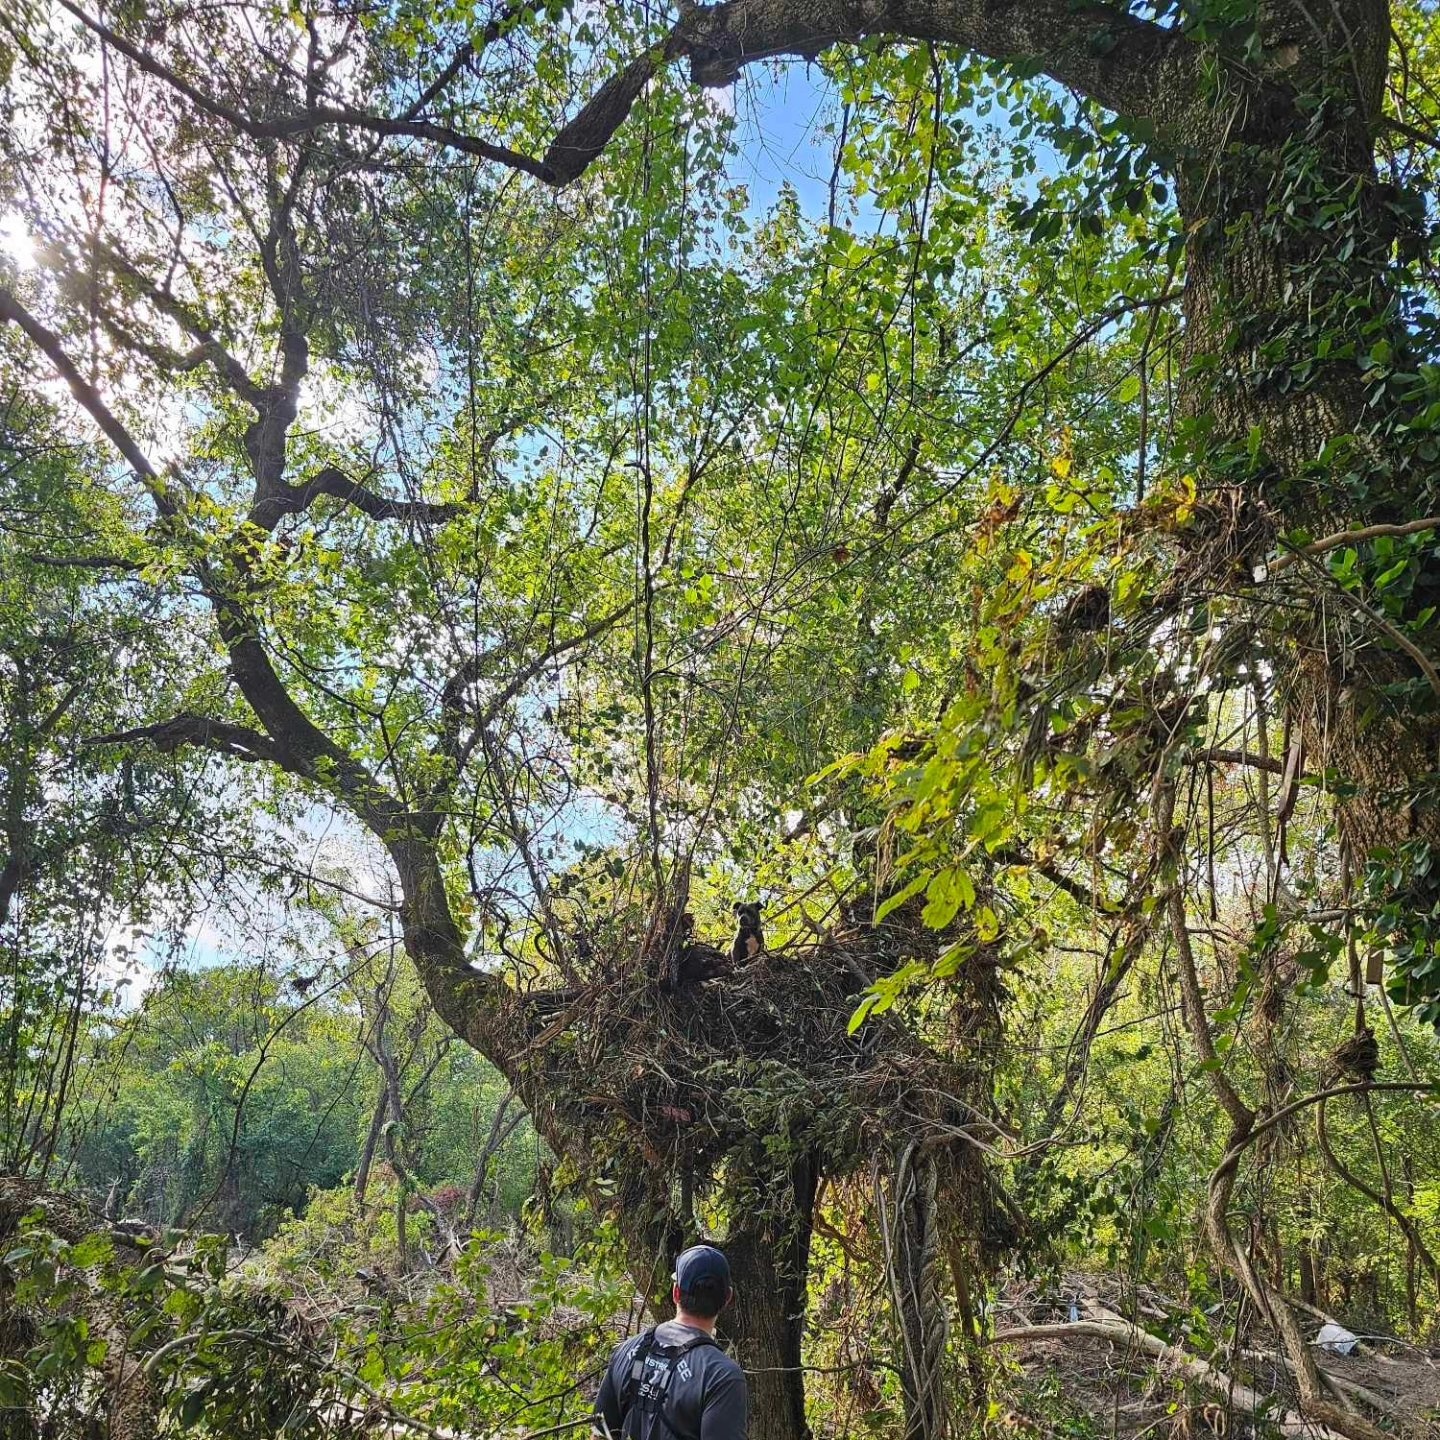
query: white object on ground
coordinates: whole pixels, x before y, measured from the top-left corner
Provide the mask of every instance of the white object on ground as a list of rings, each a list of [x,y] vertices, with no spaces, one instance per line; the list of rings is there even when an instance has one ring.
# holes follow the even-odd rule
[[[1318,1348],[1334,1354],[1345,1356],[1350,1354],[1358,1340],[1357,1336],[1344,1327],[1334,1323],[1325,1323],[1312,1343]]]

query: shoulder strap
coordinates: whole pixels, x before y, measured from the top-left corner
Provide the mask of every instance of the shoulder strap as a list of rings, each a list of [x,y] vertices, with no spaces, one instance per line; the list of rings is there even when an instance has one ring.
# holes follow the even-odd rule
[[[682,1356],[694,1349],[707,1346],[719,1349],[718,1341],[711,1335],[703,1333],[689,1339],[675,1351],[677,1356]]]
[[[677,1345],[657,1343],[656,1330],[652,1328],[644,1333],[634,1351],[619,1401],[625,1433],[631,1435],[630,1417],[640,1395],[645,1394],[644,1410],[652,1416],[647,1435],[641,1440],[653,1440],[655,1423],[659,1420],[665,1435],[680,1438],[672,1422],[666,1402],[677,1362],[694,1349],[708,1346],[718,1348],[718,1342],[710,1335],[698,1334]],[[642,1391],[642,1381],[649,1356],[656,1351],[662,1353],[667,1363],[648,1391]]]
[[[683,1440],[671,1420],[667,1399],[678,1362],[692,1351],[706,1345],[720,1347],[712,1335],[694,1335],[679,1345],[664,1345],[657,1341],[654,1329],[648,1329],[635,1347],[619,1400],[622,1427],[626,1436],[638,1436],[640,1440],[654,1440],[655,1421],[660,1421],[662,1433],[674,1440]],[[664,1359],[660,1374],[645,1386],[645,1366],[654,1352],[660,1352]],[[642,1410],[652,1418],[648,1425],[640,1418],[631,1424],[632,1412],[638,1417]]]
[[[631,1406],[644,1369],[646,1359],[655,1344],[656,1329],[652,1327],[643,1334],[633,1353],[628,1374],[623,1384],[619,1400],[622,1416]]]

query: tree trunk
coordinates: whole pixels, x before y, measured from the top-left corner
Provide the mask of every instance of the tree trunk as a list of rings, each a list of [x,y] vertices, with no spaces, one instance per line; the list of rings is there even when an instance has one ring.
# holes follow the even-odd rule
[[[465,1218],[466,1227],[474,1227],[481,1200],[484,1196],[490,1174],[491,1167],[499,1152],[525,1115],[519,1108],[507,1121],[507,1113],[516,1099],[513,1090],[506,1093],[495,1111],[488,1136],[477,1159],[474,1177],[467,1196]],[[487,1209],[487,1224],[499,1192],[496,1185],[491,1204]]]
[[[723,1244],[731,1268],[735,1300],[721,1316],[720,1329],[746,1371],[750,1402],[749,1440],[808,1440],[803,1363],[803,1341],[808,1261],[817,1178],[813,1161],[807,1157],[796,1162],[789,1178],[789,1203],[779,1215],[768,1216],[752,1227],[733,1228]]]
[[[381,1131],[383,1127],[389,1104],[388,1090],[382,1085],[376,1100],[356,1174],[354,1185],[355,1198],[358,1205],[363,1207]]]
[[[1305,557],[1284,557],[1267,579],[1262,565],[1278,531],[1301,529],[1315,536],[1416,518],[1422,478],[1398,441],[1405,402],[1384,382],[1386,355],[1403,371],[1411,345],[1394,289],[1396,243],[1406,242],[1404,209],[1376,178],[1373,147],[1391,37],[1385,0],[1345,0],[1309,21],[1296,5],[1273,0],[1260,30],[1271,39],[1272,70],[1245,85],[1232,73],[1182,121],[1195,157],[1178,168],[1178,196],[1187,234],[1185,308],[1187,375],[1180,406],[1211,466],[1201,485],[1222,498],[1182,562],[1200,589],[1222,590],[1260,578],[1261,632],[1293,657],[1293,677],[1280,676],[1314,769],[1330,766],[1356,786],[1338,807],[1342,838],[1359,863],[1376,847],[1391,847],[1421,833],[1440,839],[1436,812],[1409,803],[1413,782],[1434,767],[1439,733],[1434,693],[1396,700],[1394,688],[1425,674],[1423,657],[1401,652],[1393,632]],[[1303,585],[1309,615],[1281,633],[1264,609],[1282,583]]]
[[[785,1171],[759,1164],[736,1177],[737,1187],[755,1198],[743,1218],[735,1218],[724,1238],[712,1238],[730,1264],[734,1300],[718,1317],[718,1335],[746,1371],[749,1400],[748,1440],[808,1440],[802,1360],[809,1250],[818,1182],[818,1164],[806,1154]],[[659,1167],[638,1165],[625,1176],[616,1211],[632,1278],[656,1321],[672,1315],[673,1261],[685,1247],[709,1238],[695,1233],[692,1219],[675,1206],[670,1174]]]

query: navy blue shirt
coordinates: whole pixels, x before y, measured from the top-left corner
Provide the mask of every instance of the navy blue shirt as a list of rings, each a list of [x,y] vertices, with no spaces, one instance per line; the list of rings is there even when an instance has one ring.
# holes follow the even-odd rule
[[[748,1393],[743,1371],[738,1363],[715,1344],[697,1344],[677,1359],[666,1355],[666,1347],[680,1347],[706,1332],[674,1320],[656,1326],[655,1344],[647,1358],[644,1379],[654,1378],[666,1364],[674,1368],[663,1403],[668,1428],[684,1440],[744,1440],[747,1423]],[[633,1336],[616,1348],[595,1401],[595,1431],[619,1440],[624,1420],[620,1404],[642,1336]]]

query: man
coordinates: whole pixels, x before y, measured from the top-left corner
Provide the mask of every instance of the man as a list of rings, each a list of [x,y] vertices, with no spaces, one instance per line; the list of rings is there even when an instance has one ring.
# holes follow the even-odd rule
[[[621,1344],[613,1355],[596,1399],[594,1431],[606,1440],[745,1440],[748,1398],[744,1374],[739,1364],[720,1349],[714,1335],[717,1315],[733,1299],[728,1262],[719,1249],[701,1244],[682,1252],[675,1265],[672,1293],[677,1317]]]

